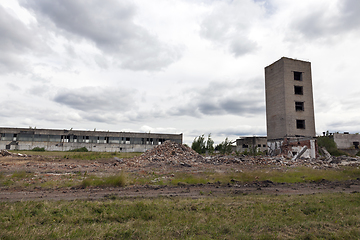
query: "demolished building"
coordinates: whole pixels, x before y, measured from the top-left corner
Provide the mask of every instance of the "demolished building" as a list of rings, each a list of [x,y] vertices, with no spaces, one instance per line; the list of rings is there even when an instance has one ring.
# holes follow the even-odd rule
[[[316,158],[317,149],[316,144],[315,122],[313,100],[311,68],[310,62],[283,57],[265,68],[265,82],[266,104],[267,132],[267,137],[268,153],[271,155],[283,154],[293,158],[301,157],[312,158]]]
[[[238,139],[236,139],[236,151],[241,153],[246,152],[254,153],[259,152],[263,152],[267,151],[267,137],[265,136],[253,136],[251,137],[241,137]]]
[[[163,143],[168,140],[181,144],[182,143],[183,134],[138,133],[132,132],[89,131],[75,130],[35,129],[19,128],[0,128],[0,149],[17,150],[31,150],[36,147],[43,148],[48,151],[67,151],[84,147],[90,151],[101,152],[145,152],[145,151]]]

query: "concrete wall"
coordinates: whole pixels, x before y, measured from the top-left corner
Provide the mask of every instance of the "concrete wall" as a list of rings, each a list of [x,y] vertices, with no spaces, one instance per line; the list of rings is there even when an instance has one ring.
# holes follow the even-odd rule
[[[291,158],[293,157],[305,146],[307,147],[306,151],[301,155],[301,158],[307,158],[312,159],[316,158],[317,150],[317,144],[315,139],[311,138],[301,138],[297,139],[285,138],[280,140],[268,141],[268,149],[269,147],[268,154],[272,156],[273,156],[281,154]]]
[[[360,147],[358,144],[360,143],[360,134],[348,134],[334,133],[333,135],[334,141],[339,149],[357,149]],[[357,148],[356,147],[357,144]]]
[[[313,100],[312,82],[311,73],[311,63],[307,62],[283,57],[281,59],[265,68],[265,81],[266,103],[267,129],[267,136],[269,140],[274,140],[286,137],[297,137],[301,136],[306,137],[315,137],[315,126]],[[295,106],[295,102],[304,102],[304,111],[296,111]],[[296,120],[305,120],[305,129],[298,129],[296,126]],[[303,95],[299,95],[295,94],[294,89],[295,85],[303,88]],[[294,79],[294,72],[301,72],[301,81],[299,81]]]
[[[15,145],[10,145],[10,150],[31,150],[36,147],[43,148],[47,151],[67,151],[79,148],[86,147],[89,151],[100,152],[144,152],[157,146],[158,145],[152,145],[130,144],[104,144],[82,143],[62,143],[42,142],[22,141]],[[7,141],[0,141],[0,149],[5,149],[9,142]]]
[[[247,151],[248,152],[253,151],[254,147],[256,147],[257,151],[265,152],[268,148],[267,145],[267,138],[265,137],[242,137],[244,138],[236,139],[236,151],[241,152]]]
[[[78,148],[85,147],[90,151],[105,152],[143,152],[156,146],[168,140],[181,144],[182,144],[182,134],[171,134],[149,133],[117,132],[91,131],[69,130],[37,129],[11,128],[0,128],[0,149],[25,150],[30,150],[36,147],[44,148],[49,151],[66,151]]]

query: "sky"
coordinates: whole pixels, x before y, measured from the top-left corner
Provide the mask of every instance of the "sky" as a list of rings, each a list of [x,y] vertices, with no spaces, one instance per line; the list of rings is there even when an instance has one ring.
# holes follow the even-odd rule
[[[184,134],[184,143],[190,144],[196,136],[211,134],[216,144],[228,137],[231,141],[242,136],[266,136],[265,90],[264,68],[282,57],[287,57],[311,62],[314,98],[316,129],[318,135],[325,131],[360,133],[360,86],[359,82],[360,30],[360,0],[350,0],[150,0],[1,0],[0,8],[0,127],[12,127],[120,131]]]

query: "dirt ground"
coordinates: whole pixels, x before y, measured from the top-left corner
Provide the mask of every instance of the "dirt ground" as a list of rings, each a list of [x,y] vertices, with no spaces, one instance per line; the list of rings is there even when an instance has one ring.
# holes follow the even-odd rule
[[[92,200],[108,198],[159,197],[157,196],[173,197],[178,196],[194,198],[200,198],[218,196],[223,196],[255,194],[267,194],[272,195],[289,194],[312,194],[319,193],[340,192],[349,193],[360,192],[360,177],[356,180],[337,182],[323,181],[311,183],[297,183],[293,184],[285,183],[274,183],[270,181],[254,181],[250,183],[242,183],[234,181],[230,184],[216,183],[186,185],[182,184],[177,186],[137,185],[132,185],[125,187],[99,188],[63,187],[49,189],[35,188],[30,190],[18,188],[14,188],[0,187],[0,201],[24,201],[31,200],[35,201],[44,200],[70,200],[81,199]],[[95,161],[83,160],[61,159],[53,157],[30,156],[22,157],[6,156],[8,157],[0,157],[0,172],[4,175],[11,174],[15,172],[23,171],[33,174],[39,178],[55,180],[67,174],[86,173],[100,176],[113,174],[122,171],[134,174],[140,174],[148,172],[152,172],[163,175],[182,172],[191,173],[195,174],[199,172],[219,172],[224,173],[232,171],[256,170],[263,167],[278,169],[287,166],[265,166],[250,164],[229,163],[225,164],[202,163],[194,164],[192,166],[181,164],[174,165],[157,162],[148,163],[141,165],[131,163],[137,159],[120,160],[116,159],[99,160]]]

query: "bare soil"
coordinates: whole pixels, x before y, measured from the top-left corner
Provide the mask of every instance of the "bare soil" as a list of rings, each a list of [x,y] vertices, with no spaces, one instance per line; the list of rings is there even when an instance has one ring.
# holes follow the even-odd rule
[[[184,184],[180,183],[178,186],[160,185],[133,185],[125,187],[111,188],[94,188],[68,187],[54,188],[49,190],[40,188],[35,188],[30,190],[18,188],[14,188],[0,187],[0,201],[24,201],[31,200],[35,201],[44,200],[70,200],[81,199],[92,200],[108,198],[159,197],[157,196],[173,197],[177,196],[193,198],[202,198],[206,197],[240,195],[255,194],[268,194],[272,195],[289,194],[307,194],[341,192],[348,193],[360,192],[360,179],[338,182],[323,181],[310,183],[276,183],[269,181],[255,181],[248,183],[242,183],[234,181],[230,184],[225,184],[220,182],[204,184]],[[144,173],[153,172],[159,174],[167,174],[183,172],[195,174],[206,171],[222,172],[223,173],[234,171],[255,170],[261,168],[276,169],[283,168],[280,166],[269,166],[233,163],[222,164],[204,163],[198,163],[191,166],[182,164],[167,164],[163,162],[158,162],[148,163],[140,165],[133,162],[136,158],[119,161],[119,159],[108,159],[93,161],[85,160],[61,159],[54,157],[31,156],[21,157],[8,156],[4,157],[0,157],[0,172],[4,175],[16,172],[23,171],[54,180],[66,174],[83,173],[95,174],[99,176],[113,174],[122,171],[140,175]]]

